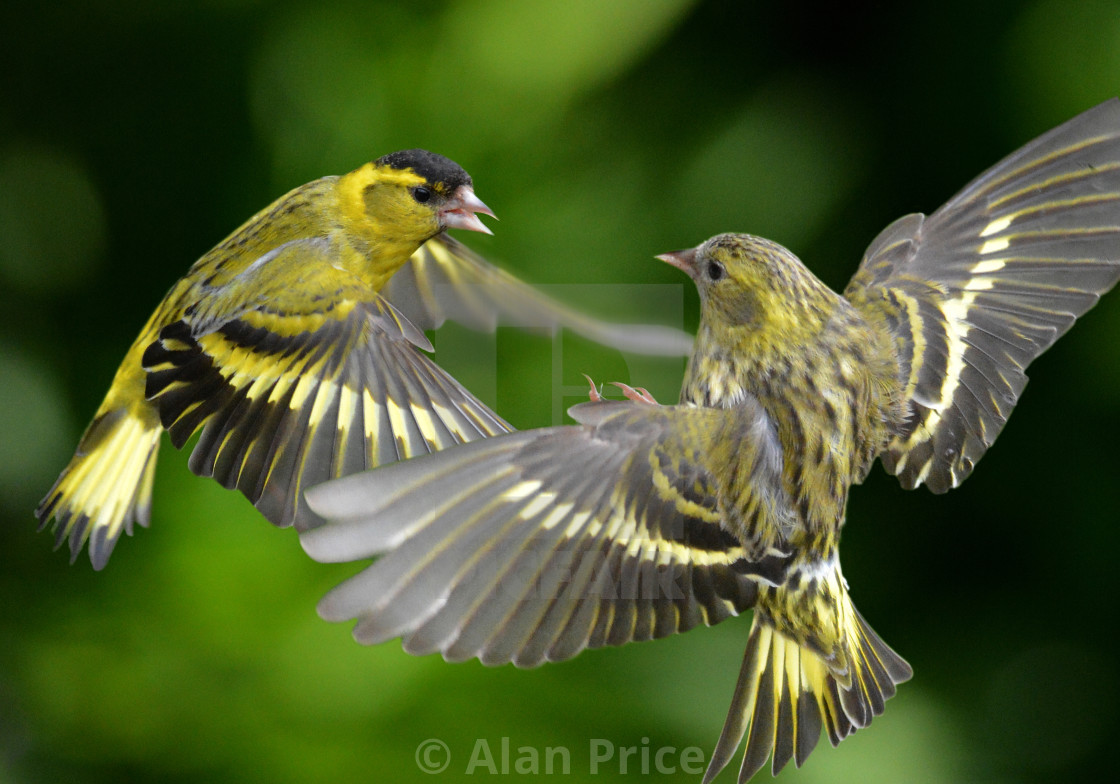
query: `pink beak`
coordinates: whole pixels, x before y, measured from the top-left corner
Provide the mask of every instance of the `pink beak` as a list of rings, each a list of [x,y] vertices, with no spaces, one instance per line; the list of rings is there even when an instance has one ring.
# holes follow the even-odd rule
[[[657,255],[656,258],[682,270],[692,278],[696,279],[696,262],[697,248],[691,248],[689,249]]]
[[[475,194],[472,188],[468,185],[462,185],[454,191],[451,197],[439,212],[439,217],[445,228],[455,228],[476,231],[493,235],[492,231],[481,222],[476,213],[485,214],[496,218],[493,212]]]

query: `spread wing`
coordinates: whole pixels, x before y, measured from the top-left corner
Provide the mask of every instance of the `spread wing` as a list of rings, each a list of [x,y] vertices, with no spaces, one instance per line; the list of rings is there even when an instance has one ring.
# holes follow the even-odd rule
[[[578,405],[571,413],[584,424],[513,433],[309,489],[308,502],[328,523],[300,537],[306,552],[319,561],[353,561],[385,553],[364,571],[330,592],[318,606],[326,620],[358,619],[354,638],[368,645],[399,636],[410,653],[441,652],[449,661],[477,657],[489,665],[512,661],[522,667],[569,658],[582,649],[661,637],[737,614],[756,603],[758,580],[777,580],[786,562],[776,555],[751,562],[742,543],[725,528],[717,479],[707,468],[706,444],[734,436],[736,482],[751,489],[742,506],[765,516],[780,499],[781,452],[773,426],[759,406],[750,401],[736,411],[609,402]]]
[[[461,243],[443,233],[421,247],[387,284],[383,293],[412,323],[423,329],[435,329],[449,318],[476,329],[491,331],[500,323],[520,327],[549,329],[567,328],[593,341],[629,352],[667,356],[689,355],[693,340],[687,333],[666,326],[613,324],[597,320],[564,305],[487,262]]]
[[[164,328],[142,357],[147,374],[147,391],[175,445],[181,448],[196,430],[203,431],[190,457],[191,470],[244,493],[273,524],[304,529],[317,522],[302,499],[302,490],[319,482],[505,431],[512,429],[419,350],[432,348],[423,334],[388,303],[332,264],[326,240],[299,240],[270,253],[205,301],[215,303],[205,312],[190,313]]]
[[[1113,99],[1048,132],[986,171],[931,216],[911,215],[894,222],[872,243],[845,294],[859,309],[891,332],[901,360],[901,380],[910,415],[903,431],[889,443],[882,456],[885,467],[910,489],[925,482],[934,492],[944,492],[962,482],[997,436],[1026,384],[1025,367],[1050,346],[1120,278],[1120,101]]]

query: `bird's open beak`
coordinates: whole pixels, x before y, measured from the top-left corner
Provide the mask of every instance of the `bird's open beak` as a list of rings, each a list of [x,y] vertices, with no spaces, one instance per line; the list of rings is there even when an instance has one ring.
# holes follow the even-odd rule
[[[658,255],[656,258],[682,270],[691,278],[696,279],[696,262],[697,248],[692,248]]]
[[[439,212],[439,217],[445,228],[455,228],[476,231],[493,235],[492,231],[481,222],[476,213],[485,214],[496,218],[493,212],[475,194],[472,188],[468,185],[461,185],[454,192],[451,197]]]

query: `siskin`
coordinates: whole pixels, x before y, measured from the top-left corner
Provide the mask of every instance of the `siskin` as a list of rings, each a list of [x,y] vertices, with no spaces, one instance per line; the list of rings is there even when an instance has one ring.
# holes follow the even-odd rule
[[[791,252],[773,242],[743,234],[721,234],[693,249],[659,257],[689,274],[699,290],[702,316],[678,406],[662,406],[626,387],[630,401],[588,402],[571,409],[579,425],[513,433],[312,488],[307,501],[328,523],[300,535],[305,551],[322,562],[383,556],[323,598],[318,611],[327,620],[357,619],[355,638],[369,644],[400,636],[409,653],[530,666],[571,657],[585,648],[656,638],[753,610],[753,621],[731,707],[704,779],[711,782],[747,739],[738,781],[746,781],[772,758],[772,772],[805,761],[824,730],[833,745],[871,722],[912,669],[879,638],[856,610],[840,567],[838,548],[849,488],[863,480],[876,457],[906,486],[944,492],[963,481],[1003,427],[1026,382],[1024,369],[1120,278],[1120,102],[1114,99],[1049,132],[990,169],[930,217],[914,214],[894,222],[873,242],[843,296],[828,289]]]
[[[93,567],[103,569],[121,532],[149,522],[155,459],[163,429],[179,449],[199,428],[203,431],[190,457],[190,470],[242,491],[273,524],[305,529],[315,520],[302,500],[302,490],[311,484],[477,438],[508,432],[512,428],[419,351],[433,349],[423,331],[451,318],[490,328],[501,314],[524,326],[569,326],[600,342],[647,353],[688,353],[688,337],[669,328],[609,326],[564,308],[480,259],[444,233],[449,227],[490,233],[475,213],[493,214],[475,194],[470,176],[453,160],[419,149],[389,154],[342,176],[327,176],[296,188],[256,214],[197,262],[171,289],[132,345],[75,454],[35,512],[43,528],[54,518],[58,545],[68,538],[73,561],[87,541]]]

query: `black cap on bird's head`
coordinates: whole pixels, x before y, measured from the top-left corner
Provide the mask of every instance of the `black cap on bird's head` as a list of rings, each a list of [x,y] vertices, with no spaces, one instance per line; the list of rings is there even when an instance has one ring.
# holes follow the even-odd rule
[[[409,149],[388,154],[379,158],[374,163],[396,169],[410,169],[433,184],[443,184],[450,193],[462,185],[472,186],[471,176],[458,164],[444,156],[421,149]]]
[[[410,170],[425,180],[447,200],[438,211],[443,228],[458,228],[488,233],[493,233],[475,216],[475,212],[495,217],[493,212],[474,194],[471,176],[458,164],[444,156],[417,148],[390,153],[377,159],[373,164],[399,170]]]

